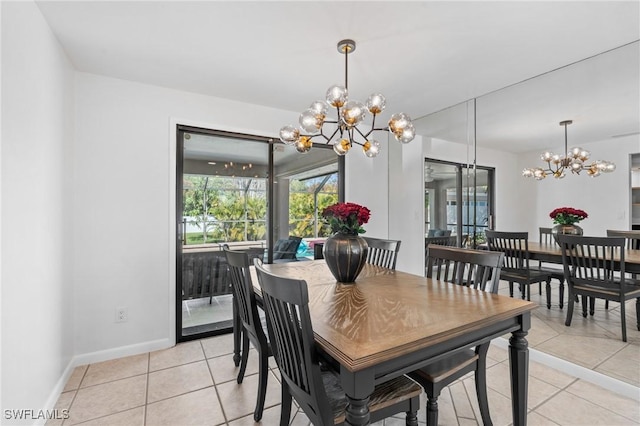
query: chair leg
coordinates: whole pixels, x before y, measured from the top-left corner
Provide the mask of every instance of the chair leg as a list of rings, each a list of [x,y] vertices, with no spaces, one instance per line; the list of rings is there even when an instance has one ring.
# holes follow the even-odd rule
[[[406,413],[406,426],[418,426],[417,411],[409,411],[407,412]]]
[[[475,383],[478,402],[482,420],[484,426],[492,426],[492,422],[489,411],[486,377],[486,357],[489,346],[489,342],[478,346],[476,350],[479,356],[478,363],[475,373]]]
[[[437,403],[438,396],[428,396],[427,405],[426,422],[427,426],[437,426],[438,422],[438,401]]]
[[[547,308],[550,309],[551,307],[551,287],[550,285],[551,279],[548,279],[546,282],[546,290]]]
[[[233,360],[236,367],[240,365],[241,356],[240,353],[240,341],[242,337],[242,327],[240,319],[237,310],[235,299],[232,304],[233,316],[233,339],[234,351]]]
[[[543,294],[542,293],[542,282],[539,282],[539,295]]]
[[[570,326],[572,321],[572,317],[575,303],[571,302],[568,305],[567,315],[565,323],[566,326]],[[576,295],[574,295],[571,289],[571,287],[569,287],[568,298],[568,300],[573,300]]]
[[[259,380],[257,400],[256,407],[254,411],[254,418],[255,422],[259,422],[261,420],[265,402],[267,383],[269,373],[268,364],[268,356],[265,350],[260,350],[259,373]]]
[[[587,305],[588,297],[584,295],[582,295],[582,316],[586,318],[587,316]]]
[[[292,397],[290,394],[287,386],[283,379],[281,389],[281,407],[280,426],[288,426],[289,424],[291,413]]]
[[[510,297],[513,297],[513,282],[509,282],[509,291]]]
[[[237,384],[241,384],[243,380],[247,365],[248,358],[249,352],[249,339],[246,332],[243,332],[242,347],[241,361],[240,366],[240,370],[237,377]]]
[[[637,298],[636,301],[636,314],[637,328],[639,332],[640,330],[640,298]]]
[[[564,301],[564,280],[560,280],[559,289],[559,305],[560,309],[563,309]]]
[[[590,297],[589,300],[589,312],[590,316],[593,316],[595,312],[595,297]]]
[[[609,300],[606,300],[605,303],[605,309],[608,310],[609,306]]]
[[[627,342],[626,323],[625,300],[621,300],[620,303],[621,327],[622,325],[622,338],[623,342]]]

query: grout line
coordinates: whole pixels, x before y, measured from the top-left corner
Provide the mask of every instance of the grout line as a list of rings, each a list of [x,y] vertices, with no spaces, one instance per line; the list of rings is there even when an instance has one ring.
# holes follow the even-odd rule
[[[537,362],[564,373],[584,380],[628,398],[640,402],[640,388],[630,384],[595,371],[578,365],[535,349],[529,348],[530,360]],[[509,344],[504,338],[500,337],[491,341],[497,346],[508,350]]]
[[[150,374],[150,353],[148,353],[147,367],[146,382],[145,395],[145,399],[143,411],[143,425],[146,426],[147,420],[147,411],[149,394]]]

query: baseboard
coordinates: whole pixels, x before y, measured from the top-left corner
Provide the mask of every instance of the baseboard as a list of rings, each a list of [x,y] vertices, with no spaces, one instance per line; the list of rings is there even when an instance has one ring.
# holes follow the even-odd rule
[[[529,357],[531,361],[534,361],[574,377],[579,378],[636,401],[640,402],[640,388],[633,385],[581,366],[537,350],[529,347]],[[507,350],[509,345],[508,341],[504,338],[497,338],[491,342],[496,346]]]
[[[45,410],[53,410],[68,380],[77,366],[95,363],[148,352],[169,348],[175,344],[171,339],[160,339],[157,340],[99,351],[77,355],[72,358],[54,387],[45,405]],[[39,426],[45,424],[47,420],[38,420],[33,424]]]

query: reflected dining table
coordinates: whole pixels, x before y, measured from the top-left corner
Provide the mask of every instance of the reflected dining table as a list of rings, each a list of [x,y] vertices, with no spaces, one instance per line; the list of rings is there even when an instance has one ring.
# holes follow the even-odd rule
[[[264,265],[270,272],[285,277],[305,280],[308,286],[310,311],[316,342],[321,351],[333,358],[340,366],[340,379],[348,401],[346,412],[347,423],[353,425],[366,425],[370,423],[368,402],[375,385],[447,357],[459,351],[510,333],[509,352],[513,421],[514,426],[525,425],[527,416],[528,370],[529,357],[526,336],[531,324],[531,311],[538,306],[532,302],[484,292],[424,277],[367,264],[354,284],[337,283],[323,260]],[[252,266],[252,278],[256,294],[261,292]]]
[[[562,252],[559,245],[554,243],[548,244],[532,241],[527,242],[530,259],[548,263],[563,264],[562,256]],[[626,249],[624,252],[625,273],[636,274],[640,274],[640,250],[630,249]],[[564,303],[564,284],[561,282],[559,296],[559,305],[562,310]],[[614,268],[619,271],[620,270],[619,257],[616,258],[617,262],[614,262]]]

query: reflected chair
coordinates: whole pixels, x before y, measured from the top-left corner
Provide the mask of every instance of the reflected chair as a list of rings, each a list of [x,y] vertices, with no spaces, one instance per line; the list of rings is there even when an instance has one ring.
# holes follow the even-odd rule
[[[237,378],[237,383],[242,383],[247,365],[249,350],[249,341],[256,348],[259,358],[259,380],[257,400],[254,412],[254,419],[257,423],[262,417],[265,402],[267,379],[269,374],[268,359],[272,354],[257,307],[256,298],[249,270],[249,257],[246,252],[232,251],[225,247],[224,251],[227,259],[232,285],[235,308],[235,312],[238,316],[242,338],[242,347],[240,369]]]
[[[482,420],[484,425],[492,425],[489,411],[486,381],[486,357],[490,342],[485,342],[472,349],[466,349],[438,362],[431,364],[408,375],[416,381],[424,388],[428,397],[427,406],[427,426],[437,425],[438,417],[438,398],[442,389],[470,372],[474,371],[476,391]],[[501,268],[505,255],[501,252],[494,252],[483,250],[475,250],[441,246],[428,247],[427,258],[427,277],[470,287],[495,294],[498,292]]]
[[[590,302],[590,315],[594,314],[595,298],[619,302],[623,343],[627,342],[625,301],[636,298],[636,319],[638,331],[640,328],[640,282],[625,276],[625,239],[616,237],[592,237],[568,235],[559,235],[559,241],[561,246],[565,276],[569,289],[569,301],[575,296],[582,296],[582,316],[587,317],[587,297]],[[569,303],[565,325],[570,327],[572,320],[574,303]]]
[[[303,239],[300,237],[291,236],[286,239],[278,239],[274,245],[273,252],[273,260],[295,260],[298,248],[302,240]]]
[[[607,237],[621,237],[625,239],[625,248],[632,250],[640,250],[640,231],[636,230],[629,231],[617,230],[606,230]]]
[[[607,237],[620,237],[625,238],[625,248],[632,250],[640,250],[640,231],[634,230],[630,231],[616,230],[606,230]],[[605,301],[605,309],[608,309],[609,300]],[[633,274],[630,276],[634,279],[637,279],[637,274]]]
[[[504,253],[504,264],[501,273],[502,279],[509,282],[509,288],[510,296],[513,297],[513,282],[518,283],[520,287],[522,298],[530,301],[530,285],[536,283],[546,282],[547,306],[550,307],[551,290],[550,285],[551,277],[549,273],[530,266],[530,256],[528,248],[528,232],[504,232],[487,230],[485,233],[488,245],[490,251],[499,251]]]
[[[330,369],[321,368],[320,360],[322,356],[316,346],[310,315],[307,282],[274,275],[264,269],[259,262],[255,262],[258,280],[262,290],[262,295],[268,320],[268,332],[273,345],[274,356],[281,374],[282,396],[280,426],[288,426],[291,413],[292,397],[314,425],[323,426],[345,423],[345,411],[347,400],[341,385],[339,374]],[[406,412],[406,425],[417,426],[417,411],[419,407],[419,396],[423,389],[416,383],[404,375],[377,385],[369,401],[371,423],[402,412]]]
[[[564,288],[565,278],[563,269],[551,267],[543,266],[542,262],[538,262],[538,269],[539,271],[548,273],[552,279],[557,279],[559,282],[559,305],[560,309],[563,309],[564,301]],[[552,228],[544,227],[539,227],[539,240],[540,244],[551,245],[555,245],[557,244],[552,234]],[[539,294],[543,293],[542,292],[541,282],[539,285]],[[548,298],[547,308],[550,308],[550,298]]]
[[[368,250],[366,263],[379,266],[390,269],[395,269],[396,267],[397,255],[400,249],[401,241],[397,240],[390,240],[367,237],[361,237],[368,243]]]

